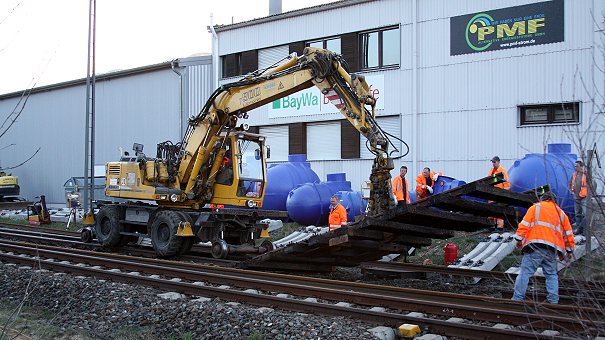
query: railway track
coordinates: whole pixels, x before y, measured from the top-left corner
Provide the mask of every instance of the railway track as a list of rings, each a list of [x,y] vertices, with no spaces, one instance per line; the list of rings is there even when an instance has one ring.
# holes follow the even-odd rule
[[[2,261],[23,264],[33,267],[155,287],[160,289],[193,295],[213,297],[263,306],[279,307],[284,309],[317,314],[341,315],[394,327],[404,323],[415,323],[429,328],[434,332],[468,338],[512,337],[523,338],[546,338],[535,331],[554,328],[564,334],[583,334],[595,336],[605,329],[605,320],[600,310],[574,306],[556,305],[526,304],[499,299],[338,281],[178,262],[136,257],[78,249],[71,249],[14,241],[2,240],[0,244],[0,257]],[[494,323],[506,323],[518,328],[505,330],[491,327]],[[473,321],[473,323],[455,323],[446,321],[452,317],[458,317]],[[427,313],[425,316],[409,315],[410,311]]]

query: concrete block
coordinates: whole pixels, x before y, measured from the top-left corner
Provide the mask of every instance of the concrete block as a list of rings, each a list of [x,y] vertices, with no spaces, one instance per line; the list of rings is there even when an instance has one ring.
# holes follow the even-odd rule
[[[117,268],[113,268],[115,269],[110,269],[109,272],[114,272],[118,273],[122,271],[121,270]]]
[[[159,279],[160,277],[159,275],[155,274],[151,275],[150,274],[149,278],[154,279]]]
[[[127,274],[135,276],[139,276],[141,275],[140,272],[132,271],[134,272],[130,272]]]
[[[166,292],[168,293],[157,294],[157,296],[163,299],[172,300],[176,300],[185,298],[185,295],[175,292]]]
[[[183,280],[180,278],[173,278],[168,281],[175,282],[180,282]]]
[[[373,307],[369,309],[371,310],[369,311],[378,312],[384,312],[387,310],[383,307]]]
[[[414,340],[445,340],[446,338],[440,335],[432,334],[426,334],[419,337],[415,337]]]
[[[513,329],[513,326],[511,325],[499,323],[494,325],[491,327],[498,329]]]
[[[269,313],[274,311],[274,309],[272,308],[265,307],[261,307],[256,310],[262,313]]]
[[[377,338],[381,340],[396,340],[397,338],[394,329],[388,327],[380,326],[368,330],[369,332]]]
[[[452,318],[447,319],[446,322],[457,323],[464,323],[465,320],[461,318],[452,317]]]
[[[19,267],[18,268],[18,269],[23,270],[29,270],[33,268],[29,266],[21,266]]]
[[[197,282],[193,282],[192,284],[198,286],[204,286],[206,285],[205,282],[195,281]]]
[[[317,298],[309,297],[307,298],[305,298],[304,301],[311,302],[316,302],[314,303],[318,302]]]
[[[346,302],[339,302],[335,304],[337,305],[335,306],[347,307],[351,307],[351,304]]]
[[[211,298],[203,297],[199,297],[199,298],[192,300],[192,302],[203,303],[208,302],[212,300]]]
[[[77,263],[76,266],[79,267],[87,267],[88,265],[84,263]]]
[[[424,318],[425,316],[425,314],[418,312],[411,312],[405,315],[411,317]]]
[[[257,290],[253,289],[247,289],[243,291],[246,293],[255,294],[259,294],[259,292]]]
[[[226,304],[233,307],[237,307],[240,306],[240,303],[236,302],[227,302]]]
[[[225,285],[221,285],[217,288],[222,289],[230,289],[231,287],[232,286]]]
[[[292,297],[288,294],[281,293],[276,295],[276,296],[280,298],[290,298]]]
[[[555,337],[560,335],[560,332],[559,332],[555,330],[545,330],[540,334],[547,336]],[[602,336],[601,339],[603,339]],[[599,338],[594,338],[597,339]]]

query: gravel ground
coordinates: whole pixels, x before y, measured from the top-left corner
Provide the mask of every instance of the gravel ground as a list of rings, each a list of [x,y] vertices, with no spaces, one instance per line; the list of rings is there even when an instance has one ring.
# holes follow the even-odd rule
[[[46,311],[49,316],[49,323],[59,327],[60,332],[50,337],[60,337],[75,331],[85,335],[78,338],[127,338],[138,339],[155,338],[230,339],[372,339],[372,335],[368,332],[374,325],[342,317],[317,316],[270,309],[262,311],[257,307],[215,299],[205,302],[195,301],[196,297],[174,300],[161,299],[156,295],[164,292],[155,289],[118,283],[98,281],[90,278],[77,278],[73,276],[46,272],[38,272],[0,263],[0,300],[4,306],[17,304],[24,300],[25,292],[29,292],[25,305],[31,309]]]

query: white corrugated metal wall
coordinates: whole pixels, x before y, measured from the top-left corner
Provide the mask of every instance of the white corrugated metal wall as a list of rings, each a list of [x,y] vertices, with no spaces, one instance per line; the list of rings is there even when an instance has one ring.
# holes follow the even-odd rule
[[[64,203],[63,183],[71,176],[84,176],[84,152],[85,84],[71,86],[51,88],[47,91],[31,95],[24,110],[15,124],[0,140],[0,147],[16,144],[0,151],[0,166],[7,167],[21,163],[40,147],[40,152],[31,160],[21,167],[9,171],[18,176],[21,189],[21,196],[30,200],[44,193],[49,203]],[[154,158],[157,143],[168,140],[179,142],[181,138],[181,97],[179,76],[168,67],[165,68],[126,76],[116,77],[97,82],[96,93],[96,119],[95,164],[102,164],[119,159],[119,147],[130,150],[134,142],[145,144],[144,152]],[[204,66],[191,66],[189,83],[184,86],[191,89],[190,101],[196,96],[207,98],[211,89],[211,74],[205,73],[212,68],[209,64]],[[12,112],[19,98],[0,99],[0,112],[5,117],[6,113]]]
[[[591,99],[595,98],[602,107],[603,101],[595,92],[594,84],[605,84],[602,73],[603,55],[596,46],[602,39],[603,18],[593,19],[592,13],[603,13],[605,5],[602,1],[583,0],[565,1],[565,35],[564,42],[456,56],[450,56],[450,17],[534,3],[529,0],[448,1],[442,0],[383,0],[363,3],[219,32],[220,55],[290,43],[399,24],[401,35],[401,60],[399,69],[364,73],[384,75],[385,109],[377,111],[379,115],[399,115],[402,127],[401,138],[417,148],[417,169],[412,168],[412,154],[396,162],[393,175],[397,174],[400,165],[408,165],[410,181],[425,165],[448,175],[469,181],[485,176],[491,165],[488,159],[498,154],[507,169],[517,159],[530,152],[542,153],[549,142],[571,142],[576,151],[578,143],[576,130],[589,133],[582,140],[583,145],[596,142],[602,155],[605,151],[604,123],[590,125],[588,120],[599,110],[592,108]],[[518,127],[518,105],[559,102],[581,101],[581,125]],[[369,175],[370,160],[332,160],[328,156],[325,161],[312,161],[312,166],[322,178],[329,172],[346,172],[356,186]],[[262,125],[341,120],[339,113],[269,118],[267,107],[261,107],[251,114],[250,125]],[[414,49],[412,31],[412,1],[417,1],[418,84],[412,84],[412,53]],[[418,126],[413,126],[412,98],[416,90],[418,99]],[[417,140],[410,140],[414,129],[418,131]]]

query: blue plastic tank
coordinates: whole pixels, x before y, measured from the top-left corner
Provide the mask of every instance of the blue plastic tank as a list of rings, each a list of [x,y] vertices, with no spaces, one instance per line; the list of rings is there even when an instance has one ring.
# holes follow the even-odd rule
[[[445,176],[439,176],[433,187],[433,195],[435,195],[455,188],[466,184],[466,182],[461,180],[458,180],[451,177]]]
[[[513,165],[508,172],[511,185],[511,190],[518,192],[522,192],[530,190],[540,186],[548,184],[557,197],[557,202],[570,218],[575,217],[573,197],[568,187],[568,185],[574,171],[574,164],[578,156],[571,153],[571,144],[548,144],[548,154],[526,154],[524,158],[515,161]]]
[[[332,195],[337,195],[340,199],[341,203],[347,210],[347,215],[348,221],[354,221],[354,218],[364,212],[366,203],[362,202],[361,193],[351,191],[351,181],[346,181],[346,174],[343,173],[327,174],[327,181],[319,183],[306,183],[291,191],[287,197],[286,205],[289,217],[296,222],[303,225],[325,225],[327,224],[330,207],[330,199]]]
[[[310,163],[306,161],[306,155],[302,154],[288,155],[288,163],[276,164],[271,165],[267,170],[267,181],[264,199],[262,205],[262,209],[267,210],[275,210],[286,211],[286,200],[290,191],[303,183],[320,183],[318,175],[310,168]]]

